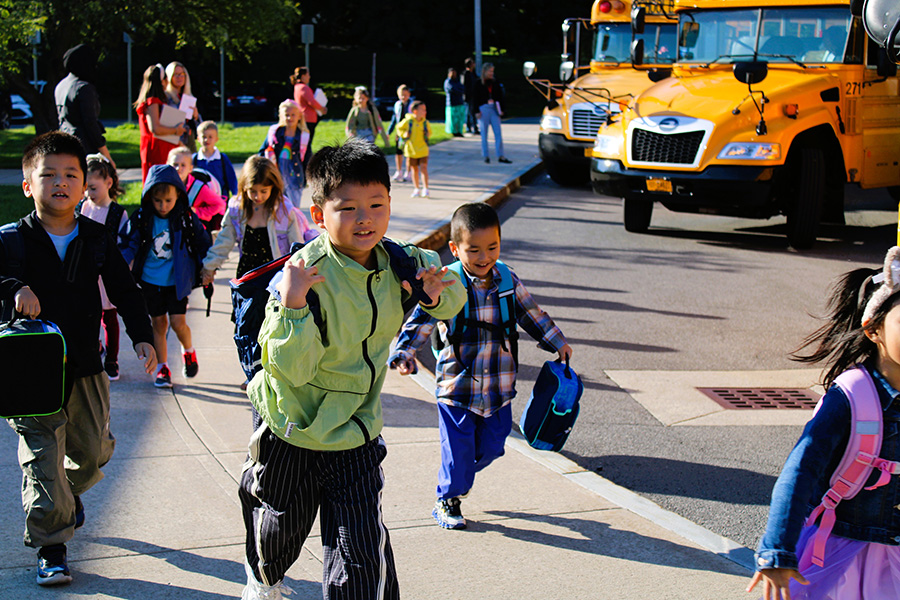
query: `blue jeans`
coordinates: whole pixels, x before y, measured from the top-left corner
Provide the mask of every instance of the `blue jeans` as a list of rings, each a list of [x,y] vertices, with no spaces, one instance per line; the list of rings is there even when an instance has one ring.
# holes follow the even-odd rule
[[[438,402],[439,429],[441,444],[441,464],[438,477],[437,499],[447,499],[463,495],[471,489],[476,473],[504,454],[505,441],[511,430],[512,419],[511,404],[507,404],[489,417],[482,417],[465,409]]]
[[[484,104],[478,108],[481,114],[480,121],[482,154],[483,158],[488,158],[488,127],[490,126],[493,130],[496,153],[498,158],[504,156],[500,117],[494,104]]]

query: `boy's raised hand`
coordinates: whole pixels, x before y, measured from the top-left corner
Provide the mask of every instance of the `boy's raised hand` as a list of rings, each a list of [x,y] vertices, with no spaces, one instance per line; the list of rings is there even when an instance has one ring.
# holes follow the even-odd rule
[[[149,374],[153,373],[157,366],[157,358],[154,346],[153,345],[145,342],[140,342],[134,346],[136,354],[139,359],[144,360],[144,364],[145,372]]]
[[[276,286],[281,296],[282,305],[291,309],[298,309],[306,306],[306,296],[313,284],[325,281],[325,277],[318,274],[316,265],[306,269],[305,262],[302,258],[298,263],[287,262],[283,269],[283,276]]]
[[[455,280],[444,281],[443,278],[448,270],[446,266],[439,269],[435,266],[432,266],[427,269],[419,269],[416,278],[422,282],[423,286],[423,291],[432,299],[433,303],[425,308],[431,308],[438,304],[440,295],[444,289],[455,283]],[[401,284],[407,292],[412,292],[412,287],[409,282],[404,281]]]
[[[14,297],[15,305],[15,311],[29,318],[33,319],[38,317],[41,311],[40,303],[37,297],[31,289],[27,286],[23,286],[16,293]]]

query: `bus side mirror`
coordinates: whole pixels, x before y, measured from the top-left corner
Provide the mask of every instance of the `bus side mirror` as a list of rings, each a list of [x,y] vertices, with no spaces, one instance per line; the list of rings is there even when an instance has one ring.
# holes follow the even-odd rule
[[[530,61],[526,61],[523,65],[523,73],[526,78],[531,78],[536,71],[536,66],[534,62]]]
[[[573,77],[574,71],[574,63],[571,61],[565,61],[561,63],[559,73],[561,81],[567,83],[571,81]]]
[[[643,64],[644,54],[644,39],[637,39],[632,42],[631,47],[631,58],[633,66],[640,66]]]
[[[699,23],[693,22],[685,22],[682,27],[679,38],[679,46],[685,48],[692,48],[696,45],[699,34]]]
[[[631,14],[631,27],[633,35],[640,35],[644,33],[646,13],[646,8],[643,6],[634,5],[632,9]]]
[[[733,72],[735,77],[739,82],[751,85],[759,83],[765,79],[767,75],[767,61],[743,61],[734,63],[733,68]]]

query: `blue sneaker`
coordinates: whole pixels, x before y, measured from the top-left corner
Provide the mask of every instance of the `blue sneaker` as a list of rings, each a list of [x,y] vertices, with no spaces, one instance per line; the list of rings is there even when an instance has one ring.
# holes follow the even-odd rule
[[[50,586],[64,584],[71,582],[72,578],[67,565],[65,545],[61,544],[57,545],[42,547],[38,553],[38,563],[36,580],[38,585],[45,586]]]
[[[79,496],[74,496],[75,504],[75,530],[83,526],[85,521],[85,515],[84,506]]]
[[[457,530],[460,529],[465,529],[467,525],[465,520],[461,513],[459,498],[455,497],[443,500],[438,499],[435,504],[432,515],[439,525],[444,528]]]

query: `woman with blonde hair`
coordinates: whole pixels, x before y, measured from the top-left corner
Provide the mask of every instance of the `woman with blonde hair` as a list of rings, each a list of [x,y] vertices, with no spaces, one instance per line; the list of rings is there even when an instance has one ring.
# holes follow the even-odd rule
[[[179,108],[184,95],[193,96],[191,86],[190,76],[183,64],[177,61],[172,61],[166,67],[165,71],[167,82],[166,89],[167,103],[175,108]],[[186,119],[187,132],[181,138],[181,143],[196,153],[197,126],[201,119],[195,104],[192,118]]]

